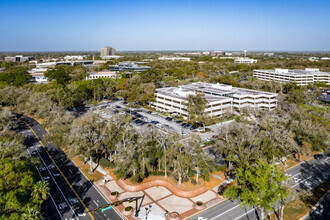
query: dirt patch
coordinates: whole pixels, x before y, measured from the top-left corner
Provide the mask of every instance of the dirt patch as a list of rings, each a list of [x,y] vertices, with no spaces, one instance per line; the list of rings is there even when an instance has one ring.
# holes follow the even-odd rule
[[[102,174],[96,170],[95,169],[94,173],[90,173],[90,165],[87,163],[85,164],[80,160],[76,157],[72,158],[71,158],[74,163],[78,166],[81,172],[91,181],[97,182],[103,178],[103,174]]]

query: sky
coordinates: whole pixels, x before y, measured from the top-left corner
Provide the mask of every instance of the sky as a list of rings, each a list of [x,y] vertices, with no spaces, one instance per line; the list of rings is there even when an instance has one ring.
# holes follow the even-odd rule
[[[96,51],[105,46],[111,46],[120,51],[153,50],[223,50],[286,51],[330,51],[330,0],[208,0],[166,0],[133,0],[135,1],[121,0],[115,1],[107,0],[0,0],[0,51]]]

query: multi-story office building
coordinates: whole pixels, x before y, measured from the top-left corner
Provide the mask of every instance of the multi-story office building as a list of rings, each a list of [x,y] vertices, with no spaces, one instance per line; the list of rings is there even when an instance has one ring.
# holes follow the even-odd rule
[[[111,47],[103,47],[105,48],[101,48],[100,55],[101,58],[109,56],[111,56],[115,55],[115,49]]]
[[[237,60],[236,58],[234,62],[238,64],[250,64],[257,63],[257,60],[256,59],[244,58],[238,58]]]
[[[205,113],[209,115],[218,117],[223,115],[225,113],[232,113],[233,108],[239,109],[247,107],[259,108],[271,110],[275,108],[277,104],[277,93],[272,93],[232,87],[231,85],[203,83],[203,82],[192,83],[192,84],[176,87],[158,88],[155,93],[156,101],[151,103],[151,106],[159,110],[180,114],[187,118],[188,114],[186,104],[188,95],[200,92],[205,94],[205,99],[209,102],[206,106]]]
[[[67,55],[69,56],[64,56],[64,58],[62,59],[67,60],[82,60],[88,57],[85,55],[78,55],[80,56],[72,55]]]
[[[46,83],[48,82],[48,78],[44,76],[44,73],[50,69],[47,68],[35,68],[33,69],[28,71],[31,75],[32,77],[30,81],[31,82],[35,84]]]
[[[109,68],[112,71],[117,71],[132,72],[130,71],[140,72],[151,69],[151,67],[147,66],[139,66],[137,62],[133,62],[129,61],[127,62],[120,62],[119,64],[115,65],[110,65]]]
[[[307,68],[304,70],[295,69],[293,70],[286,69],[264,70],[254,70],[253,72],[253,76],[257,77],[259,80],[272,81],[272,80],[282,82],[294,82],[298,85],[304,86],[317,81],[321,82],[325,82],[328,85],[330,85],[330,72],[322,72],[318,70],[320,69],[311,68]]]
[[[213,51],[212,53],[211,51],[211,56],[222,56],[222,51]]]
[[[86,78],[86,80],[89,80],[103,78],[111,78],[115,79],[119,76],[115,73],[117,72],[111,71],[101,71],[103,72],[89,73],[89,74]]]
[[[34,57],[30,56],[25,57],[21,55],[16,55],[15,57],[11,57],[9,56],[5,57],[5,61],[10,62],[21,62],[30,61],[34,59]]]
[[[174,61],[178,60],[185,61],[189,61],[192,59],[188,57],[159,57],[158,60],[169,60]]]

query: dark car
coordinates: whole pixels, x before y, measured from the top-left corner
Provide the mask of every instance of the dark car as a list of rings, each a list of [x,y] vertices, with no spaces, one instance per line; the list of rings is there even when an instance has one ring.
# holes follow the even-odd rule
[[[212,138],[214,139],[218,138],[218,135],[213,135]]]
[[[143,123],[142,122],[144,121],[137,119],[133,121],[137,124]]]
[[[192,125],[190,128],[190,130],[193,130],[198,128],[198,125]]]
[[[142,122],[140,125],[142,126],[148,123],[149,122]]]
[[[176,121],[177,124],[181,124],[183,122],[179,120]]]
[[[152,111],[147,111],[148,114],[152,114]]]
[[[156,121],[151,121],[150,124],[158,124],[160,122]]]
[[[323,157],[323,155],[321,154],[318,154],[314,155],[314,158],[318,160],[322,159]]]
[[[172,118],[168,117],[166,117],[165,120],[170,121],[172,121]]]
[[[121,106],[117,105],[116,104],[115,108],[119,109],[123,108]]]

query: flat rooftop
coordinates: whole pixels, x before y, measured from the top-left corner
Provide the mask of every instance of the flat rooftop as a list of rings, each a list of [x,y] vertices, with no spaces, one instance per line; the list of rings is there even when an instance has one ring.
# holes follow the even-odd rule
[[[317,74],[318,75],[322,74],[326,75],[330,75],[330,72],[325,72],[319,71],[319,69],[310,68],[306,68],[306,70],[298,69],[281,69],[269,70],[265,70],[259,69],[255,71],[262,71],[270,73],[280,74],[291,75],[293,76],[298,75],[313,75]]]
[[[237,96],[250,95],[278,95],[275,93],[273,93],[255,90],[233,87],[230,85],[222,84],[218,84],[220,83],[215,84],[200,82],[196,82],[198,83],[194,83],[187,85],[179,86],[182,88],[192,90],[200,91],[207,94],[218,95],[227,95],[232,96],[239,95]]]
[[[165,88],[160,88],[156,90],[157,94],[159,94],[182,100],[182,101],[186,101],[189,94],[193,94],[193,91],[188,89],[184,89],[175,87],[169,87]],[[226,97],[221,96],[217,96],[209,95],[205,94],[204,98],[210,103],[214,102],[223,101],[230,101],[233,99]],[[180,94],[181,92],[181,96]],[[186,95],[188,96],[185,96]]]

